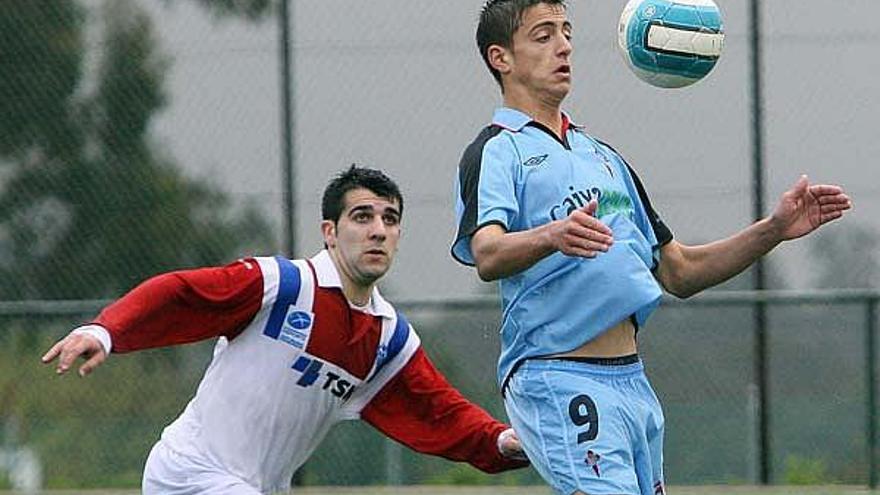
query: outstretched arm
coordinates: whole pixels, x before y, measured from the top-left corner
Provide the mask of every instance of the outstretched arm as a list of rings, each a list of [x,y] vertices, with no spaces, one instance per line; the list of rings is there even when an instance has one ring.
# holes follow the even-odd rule
[[[454,461],[464,461],[485,472],[493,473],[526,466],[519,441],[508,426],[495,420],[481,408],[465,399],[456,389],[449,384],[420,347],[398,375],[389,382],[370,402],[361,412],[361,418],[388,436],[419,452],[441,456]]]
[[[781,198],[774,211],[770,216],[757,222],[728,238],[700,246],[689,246],[673,241],[661,247],[661,257],[656,276],[667,291],[679,297],[687,297],[730,278],[744,270],[783,241],[799,238],[812,232],[827,223],[839,218],[852,207],[851,200],[838,185],[810,185],[806,176],[802,176]]]
[[[87,360],[79,369],[80,376],[88,374],[103,362],[110,351],[121,352],[193,342],[222,335],[232,339],[239,334],[262,306],[262,277],[258,263],[252,260],[243,260],[223,267],[205,268],[167,273],[149,279],[103,310],[93,324],[78,328],[58,342],[43,356],[42,361],[47,364],[58,358],[56,371],[60,374],[66,373],[80,356]]]

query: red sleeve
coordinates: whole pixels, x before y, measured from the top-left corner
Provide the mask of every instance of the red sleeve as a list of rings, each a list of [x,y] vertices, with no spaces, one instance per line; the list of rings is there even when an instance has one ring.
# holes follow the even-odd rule
[[[258,263],[253,260],[241,260],[223,267],[204,268],[166,273],[149,279],[104,309],[94,322],[108,329],[112,339],[112,352],[121,352],[193,342],[222,335],[231,339],[240,333],[259,310],[262,304],[263,288],[262,277]]]
[[[523,467],[529,463],[505,459],[498,450],[497,437],[507,426],[497,421],[481,408],[465,399],[444,377],[434,366],[420,347],[409,362],[370,402],[361,413],[361,418],[390,437],[421,453],[438,455],[454,461],[465,461],[485,472],[492,473]]]

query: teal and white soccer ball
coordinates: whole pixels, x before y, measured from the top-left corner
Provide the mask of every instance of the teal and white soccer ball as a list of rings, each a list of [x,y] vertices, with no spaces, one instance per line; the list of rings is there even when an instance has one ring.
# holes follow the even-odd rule
[[[629,0],[621,15],[618,30],[618,47],[631,70],[641,79],[655,86],[666,88],[676,88],[690,85],[706,76],[714,67],[722,52],[724,36],[721,12],[713,0]]]

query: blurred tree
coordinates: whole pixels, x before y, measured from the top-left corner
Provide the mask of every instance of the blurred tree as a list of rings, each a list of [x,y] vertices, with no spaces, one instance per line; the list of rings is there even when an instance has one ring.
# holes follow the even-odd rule
[[[4,76],[0,82],[0,175],[0,300],[113,297],[154,273],[180,267],[222,263],[230,260],[246,247],[268,248],[273,244],[267,222],[251,207],[235,209],[226,195],[208,185],[183,176],[173,158],[162,153],[150,139],[149,124],[167,100],[162,84],[170,61],[157,50],[150,19],[129,0],[107,2],[101,12],[103,25],[97,69],[85,77],[84,11],[74,0],[7,0],[0,3],[1,62]]]
[[[230,16],[243,17],[252,20],[259,20],[264,18],[271,12],[273,4],[278,2],[271,0],[194,0],[205,8],[220,17],[226,17]],[[165,4],[169,5],[181,1],[179,0],[163,0]]]
[[[878,236],[874,231],[857,223],[846,222],[829,229],[824,229],[811,239],[809,246],[809,253],[814,269],[813,286],[822,289],[845,288],[876,288],[880,269],[877,258],[878,246]]]

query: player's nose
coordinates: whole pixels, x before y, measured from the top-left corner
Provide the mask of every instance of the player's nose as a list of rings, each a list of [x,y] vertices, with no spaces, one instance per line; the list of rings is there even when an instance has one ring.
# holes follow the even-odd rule
[[[570,39],[565,35],[560,35],[560,41],[558,45],[558,54],[566,57],[572,53],[573,47]]]
[[[370,224],[369,235],[370,239],[383,240],[387,237],[387,227],[385,223],[382,218],[377,218]]]

